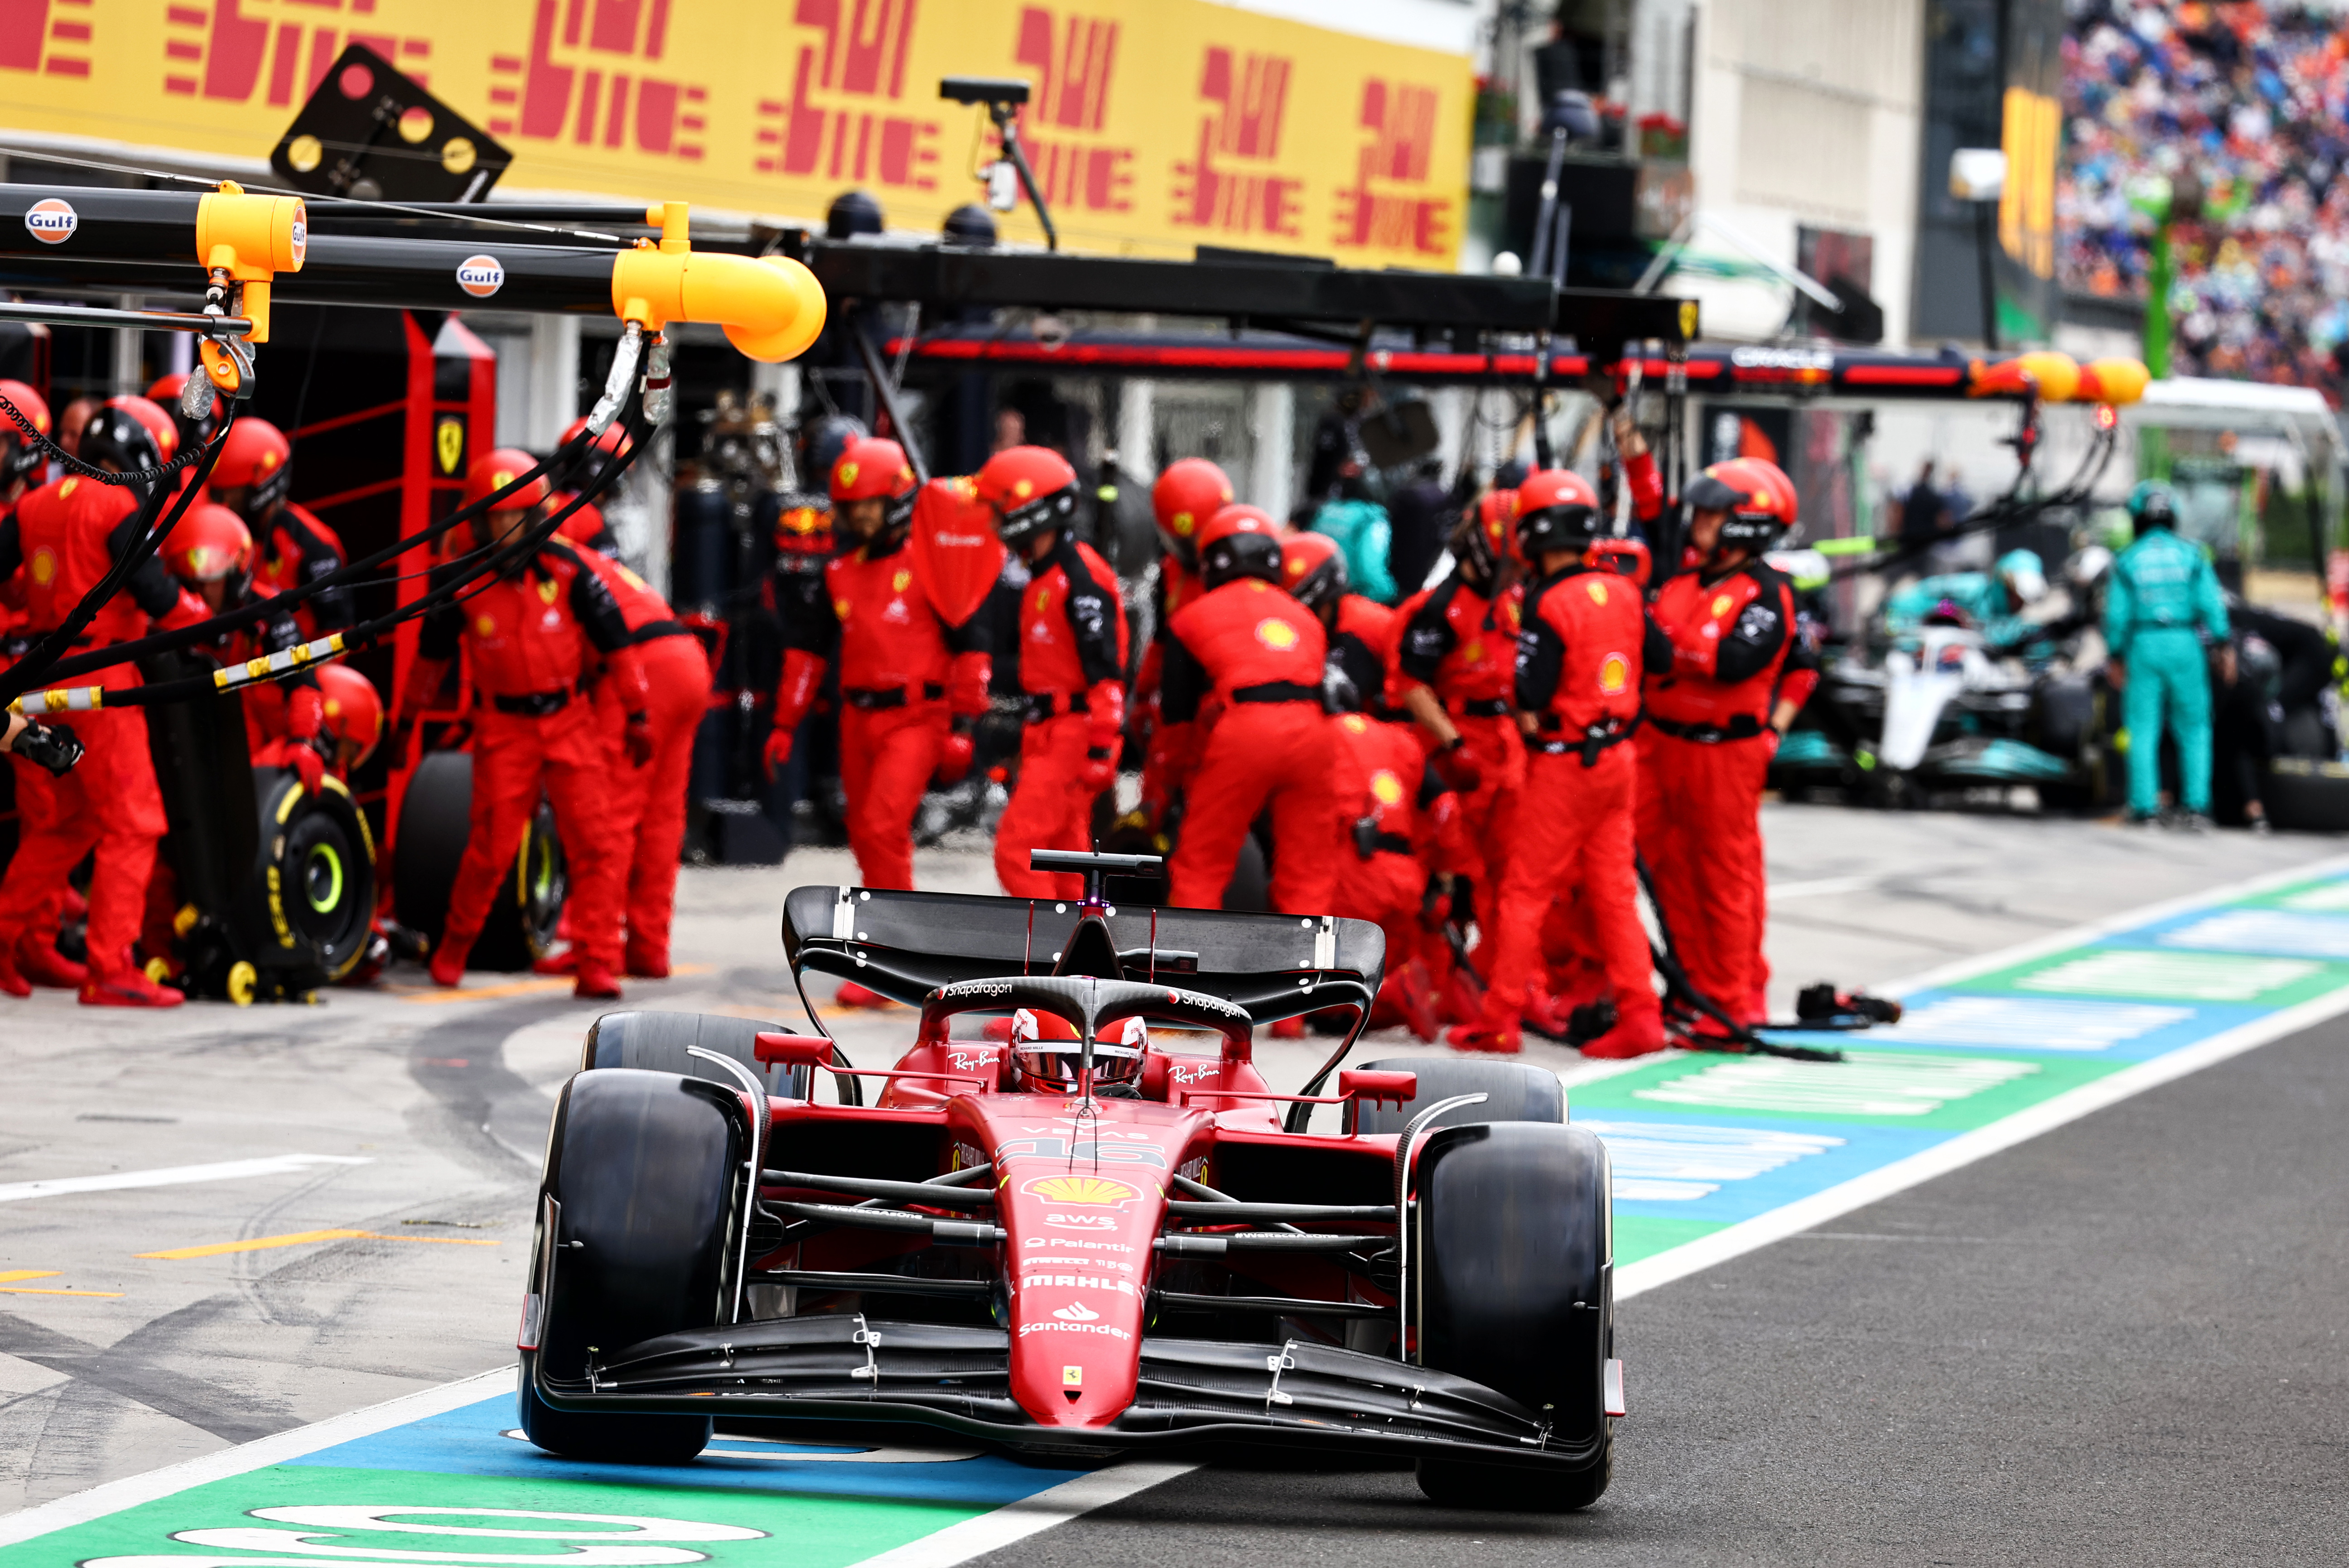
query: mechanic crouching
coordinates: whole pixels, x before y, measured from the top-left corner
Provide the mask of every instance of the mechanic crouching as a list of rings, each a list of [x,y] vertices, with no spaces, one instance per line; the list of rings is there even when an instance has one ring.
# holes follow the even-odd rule
[[[445,988],[460,985],[467,960],[543,792],[553,805],[573,874],[567,919],[576,952],[574,996],[610,1001],[619,997],[621,888],[626,863],[612,830],[605,750],[585,684],[593,649],[605,656],[623,713],[624,747],[632,765],[645,767],[654,753],[642,657],[612,592],[570,544],[551,537],[481,585],[425,614],[394,738],[395,754],[405,754],[408,734],[462,646],[478,693],[472,715],[473,780],[469,838],[452,887],[443,935],[429,961],[432,980]],[[439,587],[542,524],[549,487],[542,477],[515,491],[472,522],[477,555],[435,567],[430,585]],[[529,454],[503,448],[477,460],[469,472],[464,499],[469,506],[508,486],[535,465]]]
[[[88,753],[71,772],[51,780],[17,758],[19,802],[30,799],[18,847],[0,885],[0,990],[20,998],[30,992],[15,962],[22,937],[56,909],[58,890],[85,855],[93,855],[88,934],[88,973],[78,992],[83,1004],[136,1007],[177,1006],[181,992],[158,985],[140,966],[133,952],[160,839],[168,829],[142,709],[119,708],[76,713],[70,726]],[[25,607],[26,629],[36,637],[57,628],[136,540],[142,489],[72,473],[36,490],[0,522],[0,585],[15,580]],[[88,625],[75,648],[92,649],[134,639],[153,622],[167,629],[203,619],[202,604],[177,587],[159,559],[150,556]],[[156,440],[133,412],[109,405],[92,415],[80,436],[80,461],[119,474],[153,468],[162,460]],[[136,666],[124,662],[78,679],[115,691],[140,685]]]
[[[1080,490],[1075,472],[1061,455],[1042,447],[1020,446],[995,453],[976,475],[977,494],[994,512],[999,535],[1029,566],[1031,580],[1021,591],[1019,611],[1019,675],[1028,703],[1017,782],[997,828],[994,855],[997,876],[1008,895],[1074,899],[1082,896],[1081,877],[1038,872],[1029,867],[1032,849],[1090,850],[1094,801],[1114,780],[1124,721],[1128,634],[1117,577],[1104,559],[1071,533]]]

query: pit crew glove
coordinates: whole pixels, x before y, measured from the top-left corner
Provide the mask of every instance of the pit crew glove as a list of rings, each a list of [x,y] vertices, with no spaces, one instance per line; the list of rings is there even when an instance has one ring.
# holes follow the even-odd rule
[[[313,746],[296,740],[285,746],[285,765],[295,776],[305,794],[315,795],[321,792],[325,773],[324,761]]]
[[[312,677],[305,684],[294,685],[289,682],[286,693],[286,733],[291,740],[300,742],[314,742],[322,732],[324,719],[323,693]]]
[[[974,759],[974,743],[969,721],[957,718],[952,731],[944,741],[934,774],[934,782],[941,787],[950,786],[962,781],[968,774]]]
[[[22,756],[42,767],[54,776],[62,776],[75,766],[84,754],[85,747],[72,729],[64,724],[28,723],[7,749],[15,754]]]
[[[1096,682],[1087,692],[1088,747],[1081,781],[1086,789],[1097,792],[1114,783],[1124,721],[1125,693],[1122,684],[1112,680]]]
[[[803,649],[794,649],[785,650],[781,675],[774,696],[773,728],[763,748],[764,769],[771,783],[787,766],[792,753],[796,731],[813,704],[827,669],[825,659]]]
[[[1465,750],[1465,736],[1455,735],[1450,742],[1432,754],[1430,762],[1444,783],[1456,793],[1464,794],[1474,793],[1482,782],[1481,769]]]

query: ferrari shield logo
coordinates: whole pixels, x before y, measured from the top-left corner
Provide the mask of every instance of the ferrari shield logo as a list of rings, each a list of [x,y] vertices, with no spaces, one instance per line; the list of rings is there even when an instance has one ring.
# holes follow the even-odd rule
[[[1698,336],[1699,305],[1694,299],[1682,301],[1679,312],[1681,333],[1683,341],[1692,341]]]
[[[462,421],[454,418],[443,418],[437,425],[435,432],[435,453],[440,472],[445,475],[458,473],[464,452],[466,429]]]

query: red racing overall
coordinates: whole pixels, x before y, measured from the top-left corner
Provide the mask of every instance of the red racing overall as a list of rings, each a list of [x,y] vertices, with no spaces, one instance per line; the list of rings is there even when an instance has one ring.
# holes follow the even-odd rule
[[[1525,777],[1526,749],[1510,708],[1523,590],[1512,587],[1492,602],[1457,569],[1443,582],[1405,600],[1395,614],[1400,631],[1394,659],[1399,694],[1415,685],[1431,688],[1464,737],[1462,749],[1479,773],[1476,787],[1461,797],[1464,836],[1472,858],[1451,867],[1473,877],[1481,947],[1495,928],[1493,895],[1511,853],[1512,822]],[[1423,745],[1433,747],[1433,740],[1423,733]]]
[[[1542,963],[1542,929],[1555,899],[1576,888],[1588,902],[1590,920],[1623,1030],[1662,1041],[1645,932],[1638,919],[1634,835],[1636,763],[1630,740],[1639,722],[1648,628],[1637,586],[1611,573],[1576,566],[1537,583],[1527,595],[1526,628],[1515,681],[1516,707],[1537,716],[1516,843],[1498,889],[1495,955],[1480,1028],[1513,1040]]]
[[[595,709],[610,771],[610,829],[622,859],[626,900],[625,965],[629,975],[661,979],[668,974],[675,889],[686,823],[688,784],[695,738],[711,699],[711,671],[701,644],[678,619],[667,603],[628,567],[593,548],[582,547],[578,556],[614,597],[640,664],[652,756],[640,767],[630,759],[626,741],[627,698],[617,680],[608,678],[595,683]]]
[[[826,596],[784,624],[785,659],[775,704],[777,731],[791,732],[812,703],[831,658],[840,662],[842,780],[848,807],[847,831],[863,885],[876,888],[913,888],[912,821],[949,740],[954,717],[984,713],[991,663],[977,618],[958,627],[947,624],[926,592],[903,532],[877,545],[859,546],[825,566]]]
[[[1030,870],[1030,851],[1039,848],[1084,851],[1092,847],[1091,819],[1095,798],[1113,779],[1123,729],[1124,694],[1121,678],[1128,650],[1127,630],[1115,573],[1093,549],[1062,531],[1051,552],[1037,564],[1019,601],[1019,678],[1030,702],[1017,780],[997,831],[994,854],[998,876],[1006,892],[1015,897],[1075,898],[1082,893],[1080,877]]]
[[[1789,696],[1806,695],[1816,677],[1796,631],[1794,589],[1783,575],[1755,559],[1716,576],[1686,571],[1667,581],[1653,605],[1653,618],[1671,642],[1671,668],[1649,679],[1639,830],[1665,919],[1692,982],[1739,1023],[1759,1022],[1764,1015],[1764,872],[1757,809],[1774,745],[1768,722],[1785,674]]]
[[[1276,909],[1317,917],[1330,913],[1337,866],[1337,742],[1322,705],[1321,683],[1328,644],[1319,618],[1284,590],[1252,576],[1226,582],[1172,617],[1162,685],[1162,714],[1169,726],[1197,722],[1208,732],[1185,747],[1163,751],[1171,774],[1155,798],[1186,786],[1181,841],[1169,866],[1169,903],[1181,907],[1219,909],[1244,838],[1259,812],[1270,804],[1274,836],[1271,894]]]
[[[315,581],[346,565],[346,551],[335,532],[305,507],[288,502],[279,506],[254,532],[254,585],[267,591],[280,592]],[[294,613],[306,639],[351,626],[354,618],[348,590],[333,587],[302,602]]]
[[[645,709],[644,674],[619,607],[601,579],[569,545],[551,539],[527,565],[425,616],[417,649],[422,660],[446,661],[464,645],[479,699],[474,713],[472,797],[469,839],[454,881],[437,967],[469,950],[486,920],[499,881],[508,875],[543,790],[553,805],[572,874],[565,921],[578,954],[581,981],[615,976],[621,966],[620,892],[626,862],[614,829],[608,777],[612,769],[583,684],[595,649],[606,656],[624,706],[636,713]],[[410,675],[411,689],[437,689],[437,672]],[[435,577],[461,568],[443,566]]]
[[[1461,853],[1457,797],[1430,765],[1411,727],[1360,713],[1345,713],[1330,721],[1340,746],[1341,843],[1331,913],[1376,922],[1386,937],[1386,972],[1373,1026],[1384,1027],[1389,1020],[1410,1022],[1426,1038],[1433,1038],[1433,1006],[1426,968],[1418,961],[1424,937],[1420,917],[1430,866],[1444,847]]]
[[[168,828],[141,709],[125,708],[74,712],[67,722],[88,750],[80,763],[60,779],[14,757],[20,798],[27,804],[23,836],[0,887],[0,960],[13,957],[21,936],[42,914],[78,862],[94,851],[88,932],[89,985],[82,996],[138,968],[133,952],[159,841]],[[57,628],[131,544],[137,491],[70,475],[26,495],[0,524],[0,583],[20,574],[26,629],[35,636]],[[203,609],[166,575],[160,559],[150,557],[88,624],[75,648],[95,649],[140,637],[153,617],[170,626],[202,619]],[[126,691],[141,684],[134,666],[125,663],[74,679],[74,684]]]

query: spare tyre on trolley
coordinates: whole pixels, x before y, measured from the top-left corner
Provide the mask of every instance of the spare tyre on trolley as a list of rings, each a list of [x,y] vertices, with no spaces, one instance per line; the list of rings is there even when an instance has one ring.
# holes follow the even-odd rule
[[[445,926],[454,880],[469,838],[472,786],[472,757],[468,751],[440,751],[426,754],[411,773],[401,805],[394,845],[393,881],[395,915],[400,924],[429,938],[437,946]],[[470,967],[491,971],[523,971],[552,948],[567,891],[567,864],[551,808],[543,799],[526,829],[513,863],[501,880],[486,920],[469,957]]]

